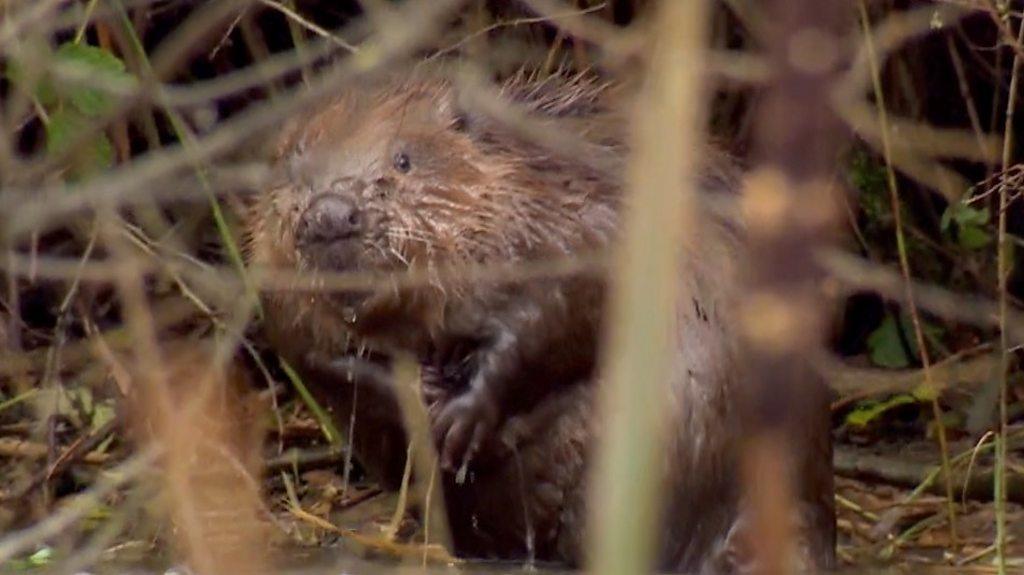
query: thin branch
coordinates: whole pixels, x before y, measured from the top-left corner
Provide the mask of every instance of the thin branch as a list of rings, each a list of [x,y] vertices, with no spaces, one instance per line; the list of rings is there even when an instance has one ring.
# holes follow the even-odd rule
[[[350,52],[355,53],[359,51],[358,47],[353,45],[336,35],[303,17],[291,8],[273,0],[258,0],[263,4],[280,12],[290,20],[313,33],[327,40],[336,46],[341,47]]]
[[[1009,478],[1007,474],[1008,410],[1010,344],[1007,326],[1009,305],[1008,282],[1011,264],[1007,228],[1007,215],[1010,198],[1004,181],[999,194],[998,241],[997,245],[1000,334],[1000,349],[1001,361],[999,379],[999,431],[997,438],[996,471],[994,479],[996,492],[996,541],[998,568],[1001,575],[1007,572],[1007,529],[1006,520],[1007,482]],[[1024,20],[1018,24],[1017,45],[1018,50],[1014,53],[1005,118],[1002,157],[1002,171],[1004,178],[1008,175],[1013,153],[1014,118],[1023,58],[1019,47],[1024,44]]]
[[[234,148],[261,131],[269,129],[337,93],[348,81],[380,70],[411,54],[430,38],[446,16],[465,0],[439,0],[410,4],[394,16],[394,29],[366,44],[357,58],[348,58],[310,84],[309,89],[298,89],[288,98],[252,107],[188,146],[180,143],[139,157],[130,165],[110,175],[80,186],[61,185],[50,187],[26,197],[0,196],[0,215],[4,220],[3,228],[10,238],[32,229],[41,231],[75,212],[99,205],[112,205],[147,197],[149,193],[148,184],[156,180],[170,177],[193,164],[199,158],[213,158]]]
[[[159,454],[159,450],[151,448],[135,456],[101,476],[95,485],[83,493],[74,497],[57,511],[24,530],[12,533],[0,539],[0,564],[3,564],[19,554],[49,540],[75,524],[101,504],[107,496],[123,485],[138,477],[153,465]]]
[[[902,207],[892,161],[890,130],[878,62],[875,57],[873,39],[870,33],[870,23],[865,0],[859,2],[861,20],[865,37],[865,49],[868,55],[875,96],[877,102],[883,149],[886,165],[887,181],[896,231],[896,238],[900,267],[904,282],[907,307],[913,324],[918,351],[922,364],[926,388],[929,392],[930,399],[937,435],[947,496],[947,509],[951,538],[954,546],[958,545],[955,505],[949,459],[948,443],[937,391],[931,375],[931,361],[925,339],[919,311],[915,301],[910,268],[901,215]]]

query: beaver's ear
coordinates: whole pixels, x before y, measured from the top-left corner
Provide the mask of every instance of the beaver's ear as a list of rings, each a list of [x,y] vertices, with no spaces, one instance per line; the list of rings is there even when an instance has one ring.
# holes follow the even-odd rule
[[[302,122],[299,117],[292,117],[281,126],[277,137],[273,142],[270,152],[271,159],[275,161],[280,160],[296,146]]]
[[[472,114],[460,100],[457,90],[451,87],[447,87],[439,99],[439,105],[437,109],[442,121],[453,130],[460,132],[468,133],[473,124]]]
[[[459,113],[453,114],[450,125],[455,130],[461,132],[468,132],[470,119],[468,112],[462,111],[457,112]]]

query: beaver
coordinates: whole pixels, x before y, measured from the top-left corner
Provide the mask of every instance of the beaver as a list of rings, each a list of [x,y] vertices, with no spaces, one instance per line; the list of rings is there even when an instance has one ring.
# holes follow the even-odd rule
[[[429,270],[461,263],[540,260],[608,244],[617,224],[618,187],[597,169],[535,150],[508,148],[484,119],[460,113],[447,85],[416,80],[343,95],[284,137],[282,161],[289,177],[283,190],[265,194],[251,218],[249,251],[258,263],[338,270],[397,270],[415,266]],[[561,383],[588,378],[594,362],[603,297],[602,281],[577,276],[499,286],[440,281],[423,289],[384,290],[372,293],[303,297],[301,313],[286,303],[286,318],[311,326],[318,343],[304,349],[337,350],[340,339],[354,333],[371,348],[408,350],[436,364],[449,363],[465,349],[472,349],[473,372],[463,392],[444,405],[436,419],[443,465],[450,469],[468,460],[505,419]],[[598,107],[603,93],[589,77],[577,76],[574,85],[528,81],[522,76],[505,88],[522,92],[548,113],[568,118]],[[269,313],[290,297],[285,295],[268,300]],[[604,151],[619,146],[610,140],[589,144]],[[541,193],[547,188],[571,188],[571,193],[559,195]],[[444,219],[457,220],[458,226],[444,226]],[[357,131],[352,118],[363,118]],[[339,133],[354,140],[341,142]]]
[[[539,145],[517,131],[464,105],[459,86],[438,74],[418,73],[352,88],[283,130],[276,160],[283,174],[280,184],[259,194],[246,219],[248,260],[265,266],[305,270],[426,271],[433,280],[422,285],[343,293],[269,293],[264,296],[267,338],[303,375],[343,422],[355,415],[353,447],[362,462],[388,485],[397,478],[404,460],[405,437],[387,384],[361,385],[350,377],[352,342],[386,353],[413,353],[436,377],[430,378],[432,424],[441,455],[447,504],[456,552],[471,556],[549,559],[579,564],[589,458],[599,427],[593,407],[607,281],[601,274],[576,273],[518,281],[469,282],[439,271],[454,265],[541,261],[602,251],[614,244],[624,203],[622,173],[626,155],[625,90],[592,74],[516,75],[502,85],[502,93],[552,129],[575,136],[579,148],[567,155]],[[674,430],[669,441],[667,510],[659,561],[663,567],[688,571],[740,569],[746,547],[737,458],[742,431],[736,390],[744,374],[731,314],[738,294],[736,263],[744,258],[740,223],[701,203],[699,253],[684,253],[684,277],[694,297],[670,310],[678,318],[676,366],[670,388]],[[807,565],[826,569],[834,563],[835,527],[827,396],[817,387],[793,447],[799,459],[796,519]],[[700,155],[699,197],[714,201],[734,199],[741,186],[739,170],[726,154],[709,145]]]

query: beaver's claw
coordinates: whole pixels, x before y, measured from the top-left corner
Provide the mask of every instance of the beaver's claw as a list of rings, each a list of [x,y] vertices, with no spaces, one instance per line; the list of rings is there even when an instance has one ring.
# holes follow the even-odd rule
[[[496,401],[482,390],[472,388],[454,398],[440,409],[433,426],[435,437],[439,445],[442,468],[452,473],[469,462],[477,453],[485,441],[490,438],[497,425],[499,415]]]

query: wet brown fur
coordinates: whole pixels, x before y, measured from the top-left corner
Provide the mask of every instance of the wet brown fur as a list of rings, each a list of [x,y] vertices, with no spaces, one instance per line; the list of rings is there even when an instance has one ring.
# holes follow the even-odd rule
[[[433,268],[492,262],[520,261],[568,255],[608,244],[616,226],[619,186],[597,172],[587,173],[572,161],[556,158],[538,146],[461,132],[451,128],[463,119],[457,114],[455,97],[449,83],[416,77],[372,90],[355,90],[338,98],[323,109],[286,130],[277,158],[290,177],[280,188],[261,194],[248,218],[247,249],[250,260],[269,266],[304,269],[311,267],[293,243],[296,221],[312,195],[310,190],[296,190],[296,181],[310,178],[319,163],[353,162],[367,179],[377,179],[381,195],[367,199],[365,210],[376,215],[375,233],[366,237],[364,270],[394,270],[408,267]],[[458,300],[469,307],[496,295],[490,286],[479,291],[464,283],[443,283],[439,279],[429,289],[398,293],[384,289],[359,311],[368,320],[376,316],[393,317],[399,308],[426,332],[444,330],[444,306]],[[504,89],[528,101],[532,110],[568,118],[599,108],[608,86],[579,75],[562,93],[520,76]],[[296,324],[317,326],[318,347],[335,349],[346,344],[335,339],[346,330],[332,324],[331,313],[320,313],[324,299],[304,294],[302,303],[290,304]],[[416,173],[404,178],[390,170],[387,148],[397,138],[413,143],[414,151],[422,150]],[[589,145],[603,150],[619,147],[618,142],[585,141]],[[309,150],[321,150],[322,156],[310,158]],[[564,191],[558,195],[547,192],[553,187]],[[360,156],[346,154],[348,150],[360,150]],[[281,300],[295,300],[291,295],[280,295]]]

